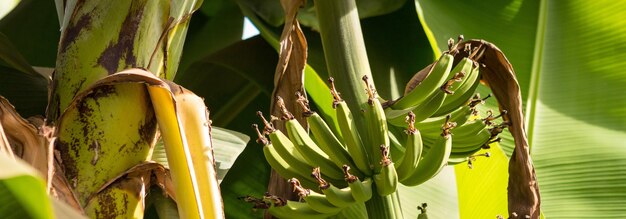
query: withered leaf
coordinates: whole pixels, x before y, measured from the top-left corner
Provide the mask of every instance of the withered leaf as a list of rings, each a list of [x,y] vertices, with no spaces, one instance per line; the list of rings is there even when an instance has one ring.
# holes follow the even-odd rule
[[[526,131],[524,128],[524,121],[520,88],[514,71],[512,66],[502,51],[493,44],[483,40],[471,40],[458,44],[456,48],[458,52],[455,56],[455,60],[460,57],[465,57],[469,55],[464,49],[467,43],[473,48],[480,48],[479,55],[473,59],[479,63],[482,77],[480,81],[489,86],[497,100],[501,110],[508,110],[507,114],[503,116],[504,120],[509,123],[509,130],[513,135],[515,142],[515,148],[509,162],[508,203],[509,214],[514,215],[518,215],[521,219],[527,215],[531,218],[540,218],[540,195],[534,167],[529,154],[529,146]]]
[[[297,0],[293,1],[287,0],[280,0],[285,13],[285,22],[282,34],[280,40],[280,49],[279,60],[276,69],[274,79],[274,89],[272,94],[271,115],[280,115],[280,107],[277,106],[277,97],[283,97],[287,110],[291,112],[302,125],[306,128],[306,122],[302,114],[303,110],[299,107],[295,97],[296,91],[305,94],[303,84],[303,74],[306,63],[307,55],[307,43],[304,35],[296,18],[298,11],[305,3],[303,0]],[[298,196],[292,192],[288,183],[273,170],[268,187],[269,192],[279,196],[294,199]],[[278,129],[284,131],[284,122],[280,121],[275,121],[274,126]]]

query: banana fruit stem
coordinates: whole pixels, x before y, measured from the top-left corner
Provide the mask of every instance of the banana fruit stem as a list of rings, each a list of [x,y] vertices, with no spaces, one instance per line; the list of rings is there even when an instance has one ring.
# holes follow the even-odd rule
[[[397,191],[387,196],[383,196],[377,195],[376,191],[373,191],[373,195],[371,199],[365,202],[365,204],[369,218],[384,219],[402,219],[404,218],[402,214],[401,208]],[[372,187],[372,191],[376,189],[375,187]]]
[[[355,112],[361,109],[365,109],[368,99],[367,95],[363,93],[366,88],[365,84],[362,83],[361,78],[365,76],[372,78],[370,67],[366,51],[355,0],[315,0],[315,4],[320,28],[320,33],[322,40],[327,68],[330,76],[335,78],[338,91],[340,92],[350,108]],[[357,126],[366,131],[362,118],[356,119]],[[355,117],[361,117],[359,113],[355,113]]]

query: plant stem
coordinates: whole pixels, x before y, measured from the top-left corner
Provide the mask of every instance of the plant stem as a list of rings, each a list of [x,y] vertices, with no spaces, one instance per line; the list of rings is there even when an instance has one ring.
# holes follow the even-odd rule
[[[389,195],[385,196],[381,196],[377,195],[374,186],[373,189],[374,194],[371,199],[364,203],[365,204],[369,218],[384,219],[402,219],[403,217],[397,191]]]
[[[367,102],[367,96],[365,93],[365,85],[361,78],[366,75],[371,79],[371,72],[366,52],[357,9],[356,4],[354,0],[315,0],[315,5],[319,22],[320,32],[322,40],[327,68],[329,75],[334,77],[337,88],[343,98],[353,110],[357,110],[364,109]],[[361,127],[359,123],[362,119],[357,119],[357,124]]]

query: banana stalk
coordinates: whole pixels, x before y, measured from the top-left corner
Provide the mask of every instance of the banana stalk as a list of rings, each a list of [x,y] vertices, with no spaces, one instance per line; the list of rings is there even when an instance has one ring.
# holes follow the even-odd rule
[[[80,205],[85,207],[90,203],[106,203],[98,201],[104,198],[110,199],[108,206],[100,206],[96,208],[87,208],[87,215],[96,215],[97,209],[107,208],[112,212],[133,211],[127,208],[143,201],[143,196],[132,197],[119,192],[113,192],[106,196],[98,195],[102,185],[134,166],[149,160],[156,140],[157,120],[152,99],[145,84],[163,84],[157,77],[141,76],[116,77],[118,71],[132,67],[142,67],[164,78],[173,79],[191,12],[201,5],[195,0],[169,2],[165,1],[136,0],[130,1],[121,0],[107,1],[87,0],[83,1],[67,0],[69,1],[56,1],[58,10],[63,12],[60,16],[62,34],[60,39],[55,72],[53,79],[47,112],[47,123],[57,125],[55,148],[60,151],[65,177],[75,192]],[[98,217],[108,217],[100,212]],[[199,177],[211,179],[198,173]],[[202,151],[194,153],[202,156]],[[140,213],[132,215],[140,218]],[[122,202],[127,202],[123,205],[115,205]],[[208,144],[196,144],[200,147]],[[204,130],[192,130],[198,132]]]

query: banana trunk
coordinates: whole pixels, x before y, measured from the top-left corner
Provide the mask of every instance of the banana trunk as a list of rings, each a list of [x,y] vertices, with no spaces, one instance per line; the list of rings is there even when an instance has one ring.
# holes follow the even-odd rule
[[[173,78],[180,57],[180,53],[190,14],[200,4],[193,0],[179,1],[123,0],[101,1],[95,0],[56,1],[58,8],[65,8],[60,16],[62,34],[59,44],[56,67],[53,79],[47,112],[47,123],[57,125],[55,148],[60,151],[64,174],[75,193],[81,206],[87,209],[87,215],[108,216],[97,212],[95,208],[86,208],[91,203],[100,203],[104,197],[110,199],[109,212],[133,211],[143,200],[143,196],[130,196],[120,192],[111,191],[110,195],[102,196],[98,192],[105,183],[123,173],[134,166],[149,160],[156,140],[157,122],[149,93],[143,83],[123,83],[126,79],[113,80],[100,80],[127,68],[136,67],[147,69],[162,78]],[[121,200],[126,203],[117,205]]]

